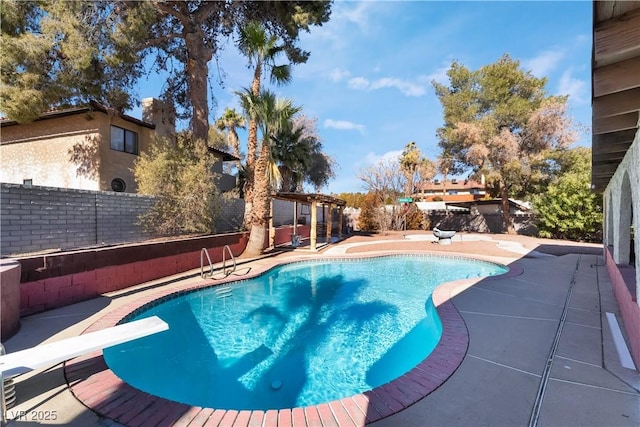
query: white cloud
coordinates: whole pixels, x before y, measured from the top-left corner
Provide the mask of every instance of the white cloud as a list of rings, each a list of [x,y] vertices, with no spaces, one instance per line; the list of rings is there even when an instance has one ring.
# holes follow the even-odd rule
[[[413,82],[397,78],[389,77],[380,78],[373,81],[370,81],[363,77],[356,77],[348,80],[348,87],[352,89],[361,90],[376,90],[386,88],[395,88],[407,96],[414,97],[423,96],[426,92],[426,84],[422,82],[425,77],[420,77],[418,82]]]
[[[325,128],[331,128],[341,130],[356,130],[360,132],[360,133],[364,133],[365,127],[364,125],[358,124],[352,122],[341,120],[325,119],[323,124]]]
[[[350,23],[355,24],[364,29],[366,29],[368,24],[368,15],[374,5],[370,2],[359,2],[355,3],[347,2],[337,2],[332,13],[332,19],[343,19]],[[357,5],[353,8],[349,7],[354,4]]]
[[[391,87],[400,90],[404,95],[412,97],[418,97],[424,95],[426,91],[425,84],[414,83],[396,78],[385,77],[380,79],[375,80],[371,85],[372,90]]]
[[[443,66],[435,70],[431,73],[427,75],[420,76],[420,80],[430,83],[433,81],[445,85],[449,85],[449,79],[447,73],[450,67],[450,64],[444,64]]]
[[[559,95],[569,95],[569,101],[578,104],[583,104],[587,102],[586,91],[587,83],[583,80],[572,77],[573,69],[570,68],[564,71],[560,79],[558,91]]]
[[[343,80],[349,77],[350,76],[350,72],[348,70],[344,70],[340,68],[334,68],[330,73],[329,75],[331,80],[335,81],[336,82]]]
[[[558,63],[565,57],[565,50],[547,50],[535,57],[527,60],[522,61],[523,68],[526,70],[530,70],[532,74],[539,78],[547,76],[548,73],[557,67]]]
[[[368,79],[361,77],[357,77],[350,79],[348,82],[348,86],[349,88],[362,90],[367,89],[370,87],[370,83]]]
[[[377,165],[382,162],[394,162],[398,160],[402,154],[402,150],[395,150],[393,151],[389,151],[380,155],[373,152],[369,152],[363,159],[363,163]]]

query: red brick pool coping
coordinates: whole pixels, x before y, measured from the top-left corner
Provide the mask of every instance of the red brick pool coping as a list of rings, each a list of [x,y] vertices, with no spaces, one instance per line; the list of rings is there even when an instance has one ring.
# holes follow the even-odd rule
[[[401,411],[430,394],[446,381],[457,369],[466,355],[469,339],[467,328],[462,318],[450,300],[454,296],[476,283],[479,279],[465,279],[443,284],[434,290],[432,298],[441,320],[443,329],[440,342],[428,357],[410,371],[390,382],[366,392],[319,405],[276,410],[227,410],[198,407],[171,401],[136,389],[117,377],[107,366],[101,350],[65,362],[64,373],[73,395],[87,407],[102,416],[128,426],[154,426],[158,425],[239,427],[360,426],[385,418]],[[138,299],[109,313],[90,326],[83,334],[113,326],[135,310],[160,298],[212,286],[212,282],[208,281],[180,289],[166,289]],[[514,263],[506,274],[480,280],[493,280],[522,275],[522,268]],[[257,276],[274,267],[273,265],[245,277],[249,278]],[[214,285],[222,284],[239,279],[229,278]]]

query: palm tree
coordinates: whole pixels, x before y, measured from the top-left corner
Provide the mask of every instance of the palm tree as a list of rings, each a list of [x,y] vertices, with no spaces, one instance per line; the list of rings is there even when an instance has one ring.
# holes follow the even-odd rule
[[[277,45],[278,37],[274,35],[268,35],[266,29],[261,23],[253,21],[240,29],[240,36],[238,42],[238,48],[249,60],[250,65],[254,67],[254,72],[250,92],[255,97],[260,97],[261,83],[264,68],[269,69],[271,82],[278,84],[290,83],[291,77],[290,65],[276,65],[275,61],[278,55],[284,52],[284,45]],[[249,115],[249,122],[247,148],[247,155],[245,171],[245,187],[244,191],[246,204],[245,211],[245,224],[249,223],[251,214],[254,182],[254,170],[257,157],[258,135],[258,123]]]
[[[261,254],[264,248],[264,244],[270,211],[271,192],[274,174],[270,172],[270,164],[273,165],[271,150],[271,144],[276,134],[286,127],[288,122],[301,108],[293,106],[291,100],[287,99],[276,98],[275,93],[268,91],[262,91],[259,97],[254,96],[250,90],[246,90],[238,94],[248,116],[255,121],[262,137],[259,155],[255,163],[253,197],[253,205],[249,221],[250,231],[249,241],[244,253],[251,256]]]
[[[232,148],[234,156],[238,158],[236,162],[237,171],[236,180],[236,189],[240,183],[240,173],[241,169],[239,139],[236,129],[239,128],[244,129],[246,121],[244,117],[237,113],[235,109],[226,108],[223,114],[215,123],[216,128],[221,131],[226,131],[227,137],[227,144]]]
[[[290,121],[281,132],[274,136],[271,149],[273,161],[277,162],[277,166],[281,176],[282,189],[286,191],[299,191],[305,177],[305,173],[311,166],[311,154],[316,151],[317,140],[304,135],[304,128],[298,126]]]
[[[226,108],[223,114],[215,123],[216,128],[221,131],[226,131],[227,137],[227,144],[232,148],[234,156],[240,158],[239,138],[236,129],[238,128],[245,129],[245,124],[246,122],[244,116],[237,113],[235,109],[230,108]]]
[[[413,192],[415,174],[420,163],[421,153],[415,142],[411,141],[405,147],[400,158],[400,163],[401,169],[406,178],[405,189],[405,196],[410,196]]]

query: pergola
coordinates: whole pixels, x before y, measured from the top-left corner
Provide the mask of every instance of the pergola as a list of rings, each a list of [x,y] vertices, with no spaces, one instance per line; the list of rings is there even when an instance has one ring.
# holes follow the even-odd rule
[[[592,97],[592,190],[603,192],[635,138],[638,127],[640,104],[640,1],[593,1]]]
[[[324,209],[322,210],[323,214],[322,223],[327,223],[326,232],[326,242],[331,243],[331,211],[334,205],[339,208],[339,219],[338,238],[342,239],[342,233],[343,211],[346,204],[345,200],[326,195],[313,193],[278,192],[272,194],[272,199],[279,199],[294,202],[294,222],[293,227],[295,235],[298,224],[298,219],[297,212],[299,203],[310,205],[310,212],[311,216],[310,225],[310,250],[316,250],[318,245],[317,238],[318,221],[317,208],[328,206],[329,219],[324,218]],[[269,229],[274,231],[273,217],[270,222]]]

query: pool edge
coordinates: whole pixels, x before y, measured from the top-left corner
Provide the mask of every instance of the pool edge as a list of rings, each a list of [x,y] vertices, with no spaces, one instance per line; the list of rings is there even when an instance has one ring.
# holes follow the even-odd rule
[[[429,395],[450,378],[460,366],[467,352],[469,341],[468,330],[462,317],[451,301],[453,297],[484,278],[459,280],[441,284],[433,291],[433,301],[442,323],[442,335],[438,344],[429,356],[408,372],[390,382],[363,393],[309,407],[265,411],[233,410],[223,410],[187,405],[152,395],[134,388],[117,377],[107,366],[101,350],[65,362],[64,367],[65,378],[73,395],[84,405],[101,416],[126,425],[145,425],[153,420],[185,426],[198,425],[211,421],[230,426],[312,426],[337,423],[341,426],[362,426],[396,414]],[[83,334],[115,325],[134,311],[160,298],[226,283],[222,281],[213,285],[205,281],[179,289],[165,289],[137,299],[110,312],[89,326]],[[495,279],[518,276],[523,273],[521,266],[500,264],[509,269],[505,274],[489,277]],[[276,264],[261,271],[257,271],[250,277],[256,277],[281,264]],[[380,254],[369,256],[349,256],[336,258],[369,258]],[[470,259],[487,260],[465,256]]]

